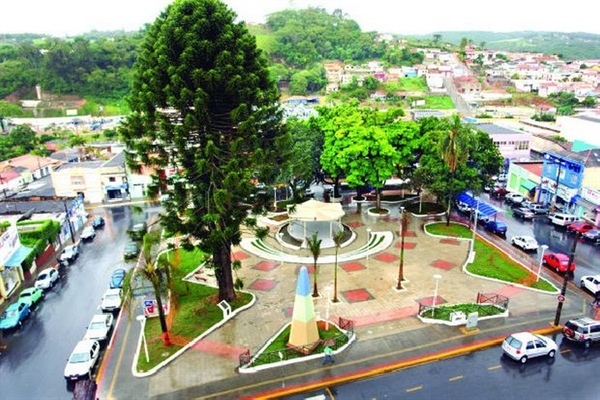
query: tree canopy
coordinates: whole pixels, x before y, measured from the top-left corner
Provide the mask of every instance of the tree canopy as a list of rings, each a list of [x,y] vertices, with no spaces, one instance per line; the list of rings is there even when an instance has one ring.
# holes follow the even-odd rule
[[[160,219],[168,231],[189,235],[185,246],[194,245],[211,254],[221,301],[235,298],[231,248],[241,241],[241,225],[252,226],[254,221],[248,218],[249,206],[246,202],[255,189],[250,180],[257,175],[261,176],[274,164],[285,165],[290,136],[282,129],[276,86],[269,76],[266,60],[256,46],[254,37],[249,35],[244,23],[234,23],[235,14],[218,0],[181,0],[171,4],[148,29],[136,63],[130,105],[132,110],[121,131],[128,148],[132,149],[128,156],[128,163],[134,169],[146,164],[159,170],[156,190],[169,188],[169,198],[164,203],[166,210]],[[178,172],[167,179],[163,170],[173,169]]]

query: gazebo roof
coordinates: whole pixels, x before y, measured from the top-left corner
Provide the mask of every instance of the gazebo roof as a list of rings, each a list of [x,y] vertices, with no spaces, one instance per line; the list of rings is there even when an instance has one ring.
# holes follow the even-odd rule
[[[294,220],[311,221],[330,221],[339,220],[345,213],[342,208],[341,203],[325,203],[311,199],[303,203],[296,205],[294,212],[290,212],[289,215],[290,219]]]

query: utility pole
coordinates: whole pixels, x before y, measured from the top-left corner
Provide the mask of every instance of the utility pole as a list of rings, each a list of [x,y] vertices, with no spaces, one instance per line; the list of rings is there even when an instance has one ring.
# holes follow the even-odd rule
[[[71,242],[73,243],[75,242],[75,238],[73,229],[70,218],[67,206],[66,201],[67,200],[63,199],[63,203],[67,221],[69,228],[71,238]]]
[[[564,272],[564,276],[563,283],[561,289],[560,295],[558,297],[558,303],[555,316],[554,322],[554,326],[558,326],[559,324],[562,309],[565,299],[566,290],[568,282],[568,278],[570,273],[570,269],[571,265],[574,261],[576,247],[580,236],[580,232],[576,232],[575,231],[567,266],[567,270]]]

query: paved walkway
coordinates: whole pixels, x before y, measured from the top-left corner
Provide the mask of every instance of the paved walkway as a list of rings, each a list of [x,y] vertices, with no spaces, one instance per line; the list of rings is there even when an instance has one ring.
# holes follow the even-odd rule
[[[361,259],[340,259],[338,270],[338,298],[342,301],[328,304],[325,287],[333,285],[334,263],[323,263],[318,266],[318,283],[321,297],[315,299],[315,309],[323,318],[328,307],[331,321],[341,317],[354,321],[357,340],[347,351],[336,356],[338,362],[330,368],[321,368],[319,360],[285,366],[285,376],[280,368],[249,374],[238,374],[238,354],[248,349],[253,355],[285,324],[291,319],[297,275],[300,267],[305,264],[312,272],[312,262],[307,264],[308,250],[304,249],[279,258],[277,252],[270,258],[259,252],[252,253],[243,247],[235,249],[234,256],[243,263],[237,274],[245,283],[245,287],[258,297],[255,305],[203,339],[173,362],[146,380],[149,398],[237,398],[267,391],[275,398],[307,384],[321,385],[331,381],[339,382],[357,376],[366,376],[386,364],[390,370],[400,361],[417,360],[429,354],[496,342],[510,331],[549,327],[556,307],[556,295],[544,294],[470,276],[461,271],[469,250],[469,241],[435,238],[425,234],[420,220],[412,219],[405,234],[403,291],[396,290],[399,267],[400,242],[397,208],[389,218],[372,217],[366,213],[366,206],[360,214],[352,205],[345,207],[347,213],[342,221],[354,229],[357,238],[343,250],[347,255],[363,248],[366,242],[367,230],[391,233],[389,245],[374,252],[366,252]],[[510,318],[481,321],[477,332],[466,334],[457,327],[423,324],[415,317],[421,304],[432,304],[435,284],[433,275],[441,275],[436,304],[474,302],[478,293],[498,293],[509,297]],[[578,289],[570,289],[562,318],[587,312]],[[273,236],[264,242],[270,249],[279,249],[280,245]],[[119,398],[133,398],[136,393],[112,393]],[[329,260],[334,248],[323,251],[323,259]],[[283,382],[287,392],[281,392]]]

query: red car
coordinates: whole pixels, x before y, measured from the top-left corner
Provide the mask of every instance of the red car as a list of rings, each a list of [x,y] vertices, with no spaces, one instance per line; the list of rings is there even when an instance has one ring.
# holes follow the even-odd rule
[[[583,221],[576,221],[578,222],[574,222],[567,226],[567,228],[566,228],[568,232],[578,232],[581,234],[583,234],[591,230],[592,230],[596,228],[592,225]]]
[[[542,264],[550,268],[555,270],[556,272],[560,272],[564,273],[568,271],[573,272],[576,267],[573,261],[568,269],[569,263],[569,258],[566,254],[560,253],[544,253]]]

